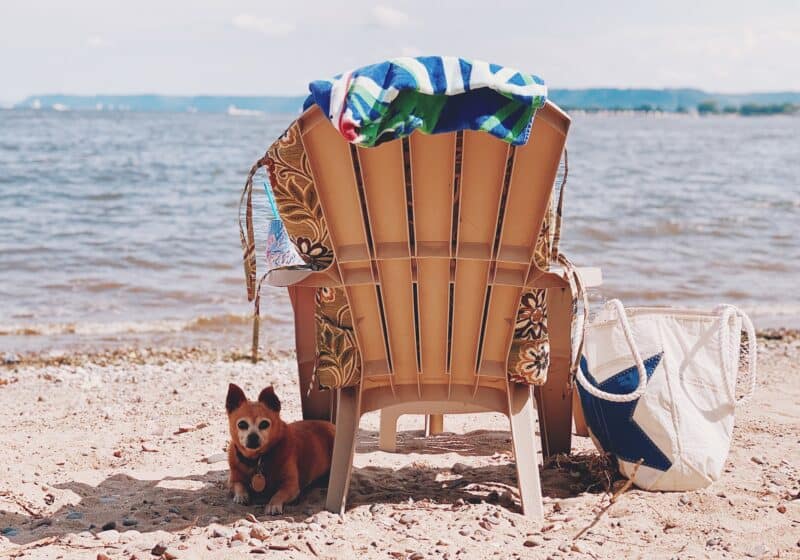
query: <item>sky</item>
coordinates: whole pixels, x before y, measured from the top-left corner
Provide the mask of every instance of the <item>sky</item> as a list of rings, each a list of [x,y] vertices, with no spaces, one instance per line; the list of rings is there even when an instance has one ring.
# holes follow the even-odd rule
[[[56,93],[83,94],[156,93],[182,95],[302,95],[310,81],[394,56],[433,54],[464,56],[504,64],[541,76],[550,87],[696,87],[715,92],[739,92],[800,90],[800,0],[672,0],[668,2],[633,0],[586,1],[478,0],[376,0],[295,0],[291,1],[211,0],[0,0],[0,102],[13,102],[33,94]]]

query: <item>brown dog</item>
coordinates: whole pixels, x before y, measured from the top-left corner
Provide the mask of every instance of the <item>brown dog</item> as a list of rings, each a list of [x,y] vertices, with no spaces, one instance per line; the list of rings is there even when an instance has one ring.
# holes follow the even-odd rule
[[[293,501],[305,487],[328,474],[330,469],[335,429],[333,423],[322,421],[300,421],[288,424],[282,421],[279,415],[281,404],[271,385],[262,390],[257,401],[248,401],[242,389],[230,383],[226,400],[231,442],[228,448],[228,458],[230,469],[230,486],[235,503],[246,503],[253,495],[262,495],[269,499],[265,512],[269,514],[281,514],[285,503]]]

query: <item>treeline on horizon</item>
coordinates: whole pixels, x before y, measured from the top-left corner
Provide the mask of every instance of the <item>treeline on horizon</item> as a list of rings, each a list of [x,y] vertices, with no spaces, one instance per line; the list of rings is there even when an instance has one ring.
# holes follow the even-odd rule
[[[671,109],[665,109],[661,107],[644,104],[633,108],[617,107],[602,108],[598,107],[577,107],[561,106],[567,112],[581,111],[589,113],[614,112],[658,113],[663,112],[683,114],[688,114],[694,112],[702,116],[709,115],[730,115],[753,116],[788,115],[800,112],[800,104],[785,103],[771,104],[746,103],[740,106],[727,105],[722,107],[715,101],[711,100],[700,103],[691,109],[681,106]]]
[[[800,92],[767,92],[744,94],[712,93],[696,89],[632,89],[610,88],[568,89],[551,88],[547,97],[565,110],[595,112],[610,112],[621,111],[713,114],[768,115],[796,113],[800,111]],[[91,96],[56,94],[32,95],[12,107],[17,108],[29,108],[83,110],[109,110],[163,112],[241,113],[242,110],[276,114],[298,114],[305,96],[167,96],[154,94],[138,95],[95,95]]]

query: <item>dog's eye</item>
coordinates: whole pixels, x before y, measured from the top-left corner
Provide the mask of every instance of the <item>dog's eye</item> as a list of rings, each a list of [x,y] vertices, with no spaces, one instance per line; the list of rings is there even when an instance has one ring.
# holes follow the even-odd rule
[[[245,421],[240,421],[238,424],[238,428],[242,430],[244,430],[248,429],[249,426],[247,422]]]
[[[262,421],[261,421],[258,427],[259,427],[259,430],[265,430],[269,427],[270,423],[268,421],[264,420]]]

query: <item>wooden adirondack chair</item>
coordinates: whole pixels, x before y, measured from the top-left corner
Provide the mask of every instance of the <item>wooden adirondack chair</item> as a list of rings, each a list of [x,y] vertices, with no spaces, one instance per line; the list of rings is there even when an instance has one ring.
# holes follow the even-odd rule
[[[568,116],[550,102],[536,114],[528,144],[515,148],[485,133],[469,131],[432,135],[418,133],[371,148],[358,148],[345,142],[320,110],[313,106],[297,119],[257,165],[267,166],[280,211],[293,242],[316,270],[278,269],[267,274],[269,284],[289,287],[295,312],[298,365],[303,395],[316,369],[317,381],[337,391],[335,446],[326,507],[336,513],[344,510],[360,417],[369,411],[382,410],[381,446],[393,448],[397,415],[412,413],[429,415],[493,411],[509,416],[523,512],[534,519],[543,519],[535,436],[536,404],[531,386],[550,378],[539,395],[544,453],[570,450],[572,396],[569,379],[573,295],[563,273],[548,270],[551,197],[570,122]],[[550,355],[542,376],[530,379],[509,373],[510,356],[522,295],[546,289]],[[303,417],[326,417],[332,409],[328,395],[315,391],[303,399]],[[326,315],[325,306],[338,299],[341,306]]]

